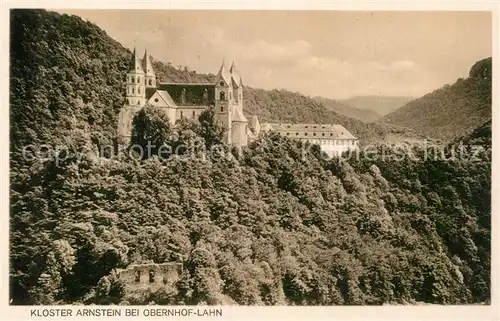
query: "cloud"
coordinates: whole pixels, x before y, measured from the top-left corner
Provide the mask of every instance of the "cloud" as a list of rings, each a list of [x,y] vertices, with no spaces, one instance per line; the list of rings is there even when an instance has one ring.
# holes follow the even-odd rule
[[[235,47],[241,51],[246,59],[254,61],[267,62],[288,62],[293,61],[305,56],[310,52],[311,46],[309,43],[303,40],[282,43],[280,44],[272,43],[261,40],[245,44],[235,44]]]
[[[412,69],[416,67],[416,63],[412,61],[407,60],[403,60],[401,61],[397,61],[390,64],[389,67],[392,69],[401,70],[405,70]]]
[[[337,98],[342,98],[357,95],[379,94],[388,95],[418,95],[443,85],[433,83],[434,74],[419,65],[414,61],[407,59],[396,60],[391,62],[367,61],[348,59],[340,59],[334,56],[319,55],[308,41],[302,40],[272,42],[264,39],[248,39],[244,41],[238,38],[232,38],[224,29],[217,25],[207,25],[201,29],[195,28],[185,32],[177,38],[168,51],[168,56],[162,58],[186,65],[199,72],[217,72],[223,57],[228,61],[235,60],[246,84],[253,87],[269,89],[284,88],[310,95],[319,95]],[[161,36],[157,34],[148,39],[152,42],[162,43]]]

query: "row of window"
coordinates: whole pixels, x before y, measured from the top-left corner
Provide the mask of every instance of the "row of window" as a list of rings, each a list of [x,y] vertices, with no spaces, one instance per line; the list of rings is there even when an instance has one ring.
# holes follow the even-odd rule
[[[220,97],[218,98],[223,101],[224,99],[225,101],[225,92],[223,91],[222,90],[219,94]],[[232,92],[229,92],[229,100],[233,99],[232,98]],[[239,97],[240,101],[242,99],[242,95],[240,92]]]
[[[142,78],[139,76],[129,76],[128,78],[128,82],[131,83],[133,83],[142,84]],[[152,79],[148,79],[148,85],[151,86],[153,85],[153,81]]]
[[[311,128],[315,129],[320,128],[324,129],[328,127],[327,126],[321,125],[315,125],[311,126],[305,125],[304,128],[306,129],[310,127]],[[286,128],[292,128],[292,125],[286,125]]]
[[[323,140],[321,139],[317,139],[315,140],[309,140],[310,142],[314,144],[325,145],[335,145],[348,146],[352,146],[356,145],[356,141],[354,140],[331,140],[327,139]]]
[[[150,270],[149,273],[149,281],[150,283],[154,283],[155,281],[155,272],[154,270]],[[139,283],[141,280],[141,272],[139,269],[135,274],[135,282]]]
[[[196,119],[196,113],[193,109],[191,116],[191,119]],[[184,114],[182,110],[180,112],[180,118],[184,118]]]
[[[128,91],[127,93],[128,95],[132,95],[135,94],[135,87],[128,87]],[[137,94],[141,94],[141,88],[139,88],[141,87],[137,88]]]
[[[132,105],[134,104],[132,99],[129,99],[129,104]],[[139,100],[137,100],[136,104],[139,105],[141,105],[141,101]]]
[[[322,132],[321,135],[322,137],[333,137],[333,134],[335,133],[328,133]],[[284,134],[287,136],[294,136],[293,133],[287,132]],[[305,136],[309,136],[310,133],[306,132],[302,134]],[[311,136],[320,136],[320,135],[316,135],[318,134],[314,132]],[[295,136],[299,136],[300,133],[296,131]]]

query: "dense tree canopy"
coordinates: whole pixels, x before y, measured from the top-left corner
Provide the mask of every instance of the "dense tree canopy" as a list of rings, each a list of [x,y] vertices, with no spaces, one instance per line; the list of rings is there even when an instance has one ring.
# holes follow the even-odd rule
[[[142,146],[150,141],[185,147],[180,155],[168,157],[120,158],[96,152],[100,146],[111,144],[118,111],[121,105],[128,52],[95,26],[80,19],[37,10],[12,10],[11,93],[10,294],[14,304],[96,303],[101,304],[215,304],[304,305],[411,303],[419,302],[452,304],[486,302],[490,299],[491,161],[491,122],[443,149],[442,157],[423,157],[432,153],[424,146],[398,151],[399,145],[377,144],[378,159],[363,153],[340,159],[325,159],[317,146],[312,146],[272,133],[239,150],[221,144],[221,129],[209,109],[196,121],[181,120],[172,127],[163,113],[148,106],[134,117],[133,142]],[[173,287],[129,297],[113,270],[135,263],[180,261],[184,266],[182,277]],[[297,121],[324,119],[335,122],[338,116],[325,113],[320,104],[312,103],[301,95],[282,91],[262,92],[253,96],[251,90],[247,97],[255,102],[248,107],[263,115],[288,112],[296,102],[310,107],[296,111]],[[27,143],[36,149],[41,143],[54,147],[47,155],[35,154],[28,157],[21,152]],[[450,157],[465,148],[464,157]],[[368,134],[371,128],[359,127]]]

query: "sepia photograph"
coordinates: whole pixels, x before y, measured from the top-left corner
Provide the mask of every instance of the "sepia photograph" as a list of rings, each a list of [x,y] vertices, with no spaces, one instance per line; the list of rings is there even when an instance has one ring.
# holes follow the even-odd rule
[[[10,306],[106,306],[101,310],[79,310],[79,316],[115,316],[109,306],[205,306],[197,310],[147,310],[150,316],[223,315],[215,306],[283,306],[492,305],[492,151],[493,15],[491,11],[212,10],[123,9],[9,9],[9,190],[8,281]],[[31,317],[76,316],[64,310],[31,310]]]

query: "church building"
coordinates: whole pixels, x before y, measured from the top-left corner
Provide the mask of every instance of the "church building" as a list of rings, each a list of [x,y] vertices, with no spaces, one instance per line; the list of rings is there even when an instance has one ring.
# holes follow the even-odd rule
[[[254,137],[248,126],[248,121],[243,112],[243,82],[234,63],[229,67],[223,62],[213,83],[178,83],[158,82],[151,61],[146,49],[142,60],[134,48],[126,81],[126,103],[119,113],[118,126],[118,135],[126,140],[130,139],[132,128],[132,121],[135,114],[146,105],[161,108],[167,115],[172,124],[182,118],[197,120],[201,113],[209,107],[215,107],[216,119],[222,123],[226,129],[224,141],[235,146],[247,146],[249,136]]]
[[[249,122],[243,112],[243,83],[234,63],[228,68],[224,60],[217,74],[213,83],[176,83],[160,82],[156,77],[151,60],[146,50],[141,60],[134,47],[126,82],[126,102],[118,115],[118,136],[129,142],[132,130],[132,122],[134,115],[146,105],[157,107],[164,111],[173,125],[182,118],[197,120],[201,113],[209,107],[215,108],[216,119],[225,127],[225,142],[234,146],[243,147],[256,138],[260,132],[277,131],[282,135],[292,139],[297,139],[319,145],[324,152],[331,156],[340,155],[344,152],[358,149],[358,139],[351,134],[346,128],[338,124],[300,124],[266,123],[260,125],[257,116],[251,116]]]

